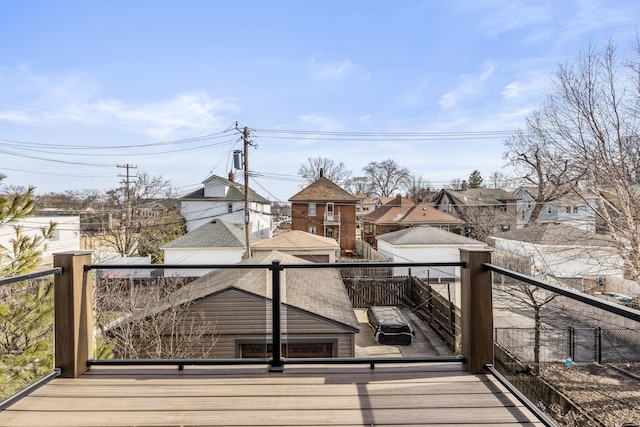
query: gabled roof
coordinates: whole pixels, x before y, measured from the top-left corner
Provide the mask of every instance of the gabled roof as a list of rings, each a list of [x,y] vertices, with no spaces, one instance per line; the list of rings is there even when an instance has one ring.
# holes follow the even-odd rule
[[[418,226],[416,227],[411,227],[396,231],[377,236],[377,240],[386,242],[393,245],[450,245],[463,246],[467,245],[480,246],[478,245],[487,246],[483,242],[446,231],[437,227],[425,226]]]
[[[322,176],[321,177],[290,198],[289,201],[296,202],[312,202],[316,201],[339,202],[347,202],[355,204],[358,200],[357,198],[328,179]]]
[[[572,191],[559,196],[555,199],[549,202],[558,205],[569,204],[584,204],[586,200],[590,200],[597,199],[599,196],[590,190],[581,191],[581,192]],[[528,196],[534,200],[537,193],[537,187],[527,186],[522,186],[514,191],[515,195],[521,198],[524,194]]]
[[[424,203],[416,205],[410,199],[402,198],[399,206],[396,199],[395,199],[369,213],[361,217],[362,221],[374,223],[379,225],[386,224],[397,224],[401,225],[420,224],[428,225],[429,224],[444,224],[451,225],[464,224],[464,221],[449,214],[436,209],[428,204]]]
[[[265,250],[269,249],[274,250],[297,249],[331,249],[340,250],[339,244],[335,239],[313,234],[299,230],[293,230],[269,239],[264,239],[252,244],[252,248]]]
[[[611,239],[604,235],[597,234],[562,223],[539,223],[524,228],[503,233],[497,236],[491,236],[495,239],[499,239],[517,241],[542,245],[561,246],[582,246],[605,247],[611,247],[612,243]]]
[[[326,268],[318,269],[293,269],[288,269],[281,275],[282,297],[283,305],[339,325],[353,332],[359,332],[359,324],[338,270]],[[201,300],[234,290],[259,297],[270,301],[272,286],[270,272],[266,269],[255,268],[239,269],[218,269],[199,278],[177,291],[170,299],[179,303]],[[272,251],[243,261],[237,265],[271,264],[275,260],[279,260],[282,265],[291,264],[312,264],[309,262],[282,252]]]
[[[242,226],[228,223],[220,219],[216,219],[195,229],[162,246],[162,249],[181,248],[222,248],[245,247],[245,235]]]
[[[203,184],[215,179],[219,181],[230,188],[229,189],[225,197],[205,197],[205,188],[203,187],[188,194],[182,197],[181,200],[209,200],[229,202],[237,202],[244,201],[244,185],[235,182],[216,175],[213,175],[203,181]],[[272,202],[255,192],[253,189],[249,188],[249,201],[266,204],[270,204]]]
[[[518,197],[507,191],[502,189],[480,188],[469,188],[465,190],[456,190],[444,189],[435,197],[434,201],[439,202],[445,196],[449,197],[456,205],[479,206],[484,206],[493,205],[497,202],[514,202],[518,200]]]

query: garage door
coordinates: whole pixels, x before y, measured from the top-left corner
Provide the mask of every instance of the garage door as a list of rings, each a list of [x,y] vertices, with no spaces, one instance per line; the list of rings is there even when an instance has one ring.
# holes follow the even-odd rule
[[[317,343],[288,343],[282,344],[282,356],[289,358],[329,358],[333,357],[333,343]],[[241,358],[267,358],[272,356],[272,344],[257,343],[255,344],[241,344]]]

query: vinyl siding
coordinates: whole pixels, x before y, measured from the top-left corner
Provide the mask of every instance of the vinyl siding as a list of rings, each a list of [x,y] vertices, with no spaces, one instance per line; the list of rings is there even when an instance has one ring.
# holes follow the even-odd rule
[[[205,299],[191,306],[190,310],[204,313],[205,320],[216,323],[215,333],[220,335],[216,344],[212,357],[225,358],[232,358],[236,356],[236,340],[249,341],[271,340],[271,303],[267,304],[264,300],[237,292],[230,292]],[[354,357],[355,345],[355,334],[339,326],[303,313],[285,309],[282,313],[283,340],[290,339],[325,339],[330,342],[337,341],[338,357]]]

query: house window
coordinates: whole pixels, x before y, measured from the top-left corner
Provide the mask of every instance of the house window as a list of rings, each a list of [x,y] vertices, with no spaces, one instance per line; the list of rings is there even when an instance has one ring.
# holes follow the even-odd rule
[[[499,207],[500,212],[507,212],[507,204],[503,202],[502,202],[500,206]]]
[[[334,203],[330,202],[326,204],[326,217],[327,221],[333,221],[334,219]]]
[[[334,238],[334,229],[332,228],[327,228],[326,231],[326,237]]]
[[[316,216],[316,203],[311,202],[311,203],[308,204],[308,215],[311,216]]]
[[[233,205],[234,204],[230,203],[228,205],[228,213],[232,213],[233,211]]]
[[[500,226],[502,232],[508,232],[510,230],[510,226],[504,224]]]
[[[550,214],[552,213],[552,209],[551,205],[548,205],[547,208],[547,213]]]
[[[308,232],[312,234],[316,234],[316,228],[315,226],[311,226],[308,228]]]

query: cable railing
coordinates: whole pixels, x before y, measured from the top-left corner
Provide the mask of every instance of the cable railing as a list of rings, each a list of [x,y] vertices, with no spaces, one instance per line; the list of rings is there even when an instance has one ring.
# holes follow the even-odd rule
[[[54,297],[52,276],[62,274],[62,268],[54,268],[21,275],[0,279],[0,351],[0,410],[4,409],[32,391],[60,375],[60,369],[54,368]]]
[[[282,263],[276,259],[269,263],[252,263],[248,260],[240,264],[182,265],[147,265],[111,264],[107,265],[91,264],[84,266],[84,272],[104,269],[115,270],[133,270],[142,271],[163,268],[169,270],[178,268],[207,269],[213,272],[177,290],[172,295],[182,295],[172,302],[173,306],[187,303],[207,296],[207,292],[215,292],[222,280],[252,281],[256,279],[250,271],[262,270],[269,275],[269,281],[264,275],[259,285],[265,287],[271,285],[269,290],[263,288],[258,292],[270,300],[271,311],[268,315],[272,321],[268,330],[271,336],[263,341],[269,344],[270,357],[237,357],[162,358],[133,358],[116,359],[92,358],[87,361],[88,365],[175,365],[182,369],[188,365],[213,365],[268,364],[270,371],[281,371],[285,364],[368,364],[373,368],[377,363],[399,363],[464,362],[465,358],[461,355],[453,356],[382,357],[369,355],[365,357],[345,357],[335,350],[332,357],[286,357],[282,349],[296,339],[283,338],[283,330],[292,329],[282,324],[283,315],[282,310],[294,309],[301,310],[308,309],[298,300],[315,298],[319,301],[327,300],[323,293],[333,293],[335,289],[329,289],[329,283],[333,278],[326,274],[316,286],[312,283],[300,284],[309,281],[304,276],[315,277],[320,273],[310,273],[309,270],[323,271],[359,268],[363,267],[363,263]],[[388,263],[365,263],[366,268],[374,269],[394,267],[460,267],[465,265],[461,262],[413,263]],[[135,322],[135,317],[131,315],[122,317],[121,322]],[[234,276],[220,271],[243,270]],[[206,287],[212,291],[197,291],[193,294],[193,288]],[[143,315],[147,320],[154,315],[147,310]],[[292,294],[283,300],[283,288]],[[354,311],[349,302],[348,307],[341,307],[343,311]],[[340,288],[344,288],[342,279],[337,276]],[[305,292],[304,299],[295,292]],[[99,289],[109,286],[100,284]],[[285,277],[289,283],[283,284]],[[112,323],[111,328],[119,327]],[[335,305],[335,300],[328,303]],[[237,282],[235,286],[242,288]],[[289,330],[286,335],[292,335]]]
[[[459,262],[412,262],[400,263],[378,262],[314,263],[273,260],[261,263],[246,260],[239,264],[168,265],[91,264],[91,253],[76,253],[56,254],[55,269],[0,281],[0,286],[50,275],[54,275],[56,294],[54,309],[56,313],[55,332],[56,370],[51,374],[77,378],[92,365],[173,365],[181,369],[190,365],[266,365],[270,372],[282,372],[287,364],[368,364],[373,369],[377,363],[461,363],[473,374],[494,373],[494,336],[492,302],[492,273],[502,274],[520,283],[538,287],[636,322],[640,322],[640,311],[581,293],[569,288],[555,285],[491,264],[491,252],[484,250],[469,250],[461,249]],[[454,356],[438,356],[428,355],[393,357],[378,355],[363,357],[343,356],[339,337],[335,339],[327,357],[294,357],[289,353],[300,332],[292,330],[292,318],[299,315],[307,319],[322,317],[329,325],[342,327],[354,336],[358,326],[315,313],[303,305],[294,302],[312,299],[322,301],[331,281],[336,280],[343,288],[342,296],[349,300],[341,276],[335,272],[341,268],[395,271],[403,269],[455,267],[460,269],[459,300],[460,315],[449,314],[456,323],[454,334],[459,334],[459,349]],[[144,306],[155,306],[160,312],[171,304],[212,303],[211,295],[225,295],[229,288],[240,295],[249,295],[263,307],[259,319],[264,336],[259,346],[253,341],[241,338],[229,348],[236,353],[231,357],[197,357],[117,358],[99,357],[93,350],[95,338],[105,331],[110,333],[138,319],[147,319],[150,313],[138,310]],[[208,269],[213,271],[202,278],[171,290],[159,288],[153,303],[134,305],[131,313],[126,315],[120,306],[112,301],[106,318],[102,319],[103,331],[95,327],[93,297],[99,298],[104,284],[99,282],[95,289],[96,270],[113,270]],[[325,343],[311,339],[302,344],[313,351],[320,350]],[[128,279],[131,287],[125,293],[131,304],[136,286],[142,285],[134,279]],[[237,306],[232,298],[224,303],[232,315],[245,307]],[[225,347],[216,337],[212,337],[211,346]],[[429,305],[429,298],[425,297],[419,305]],[[234,271],[241,275],[239,279],[230,278]],[[181,297],[173,301],[166,299],[169,295]],[[268,350],[258,356],[258,347]],[[305,284],[301,293],[295,285]],[[240,281],[246,281],[249,288],[241,286]]]

